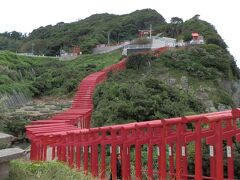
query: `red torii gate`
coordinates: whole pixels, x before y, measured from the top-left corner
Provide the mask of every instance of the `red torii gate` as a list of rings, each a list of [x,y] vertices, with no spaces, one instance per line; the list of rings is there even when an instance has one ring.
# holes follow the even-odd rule
[[[116,179],[116,156],[119,151],[122,157],[122,176],[124,180],[133,178],[131,173],[135,172],[136,179],[142,179],[146,171],[148,179],[165,179],[169,178],[184,179],[192,178],[197,179],[234,179],[234,173],[233,138],[235,137],[237,141],[240,141],[240,129],[237,125],[240,117],[240,109],[182,117],[118,125],[86,129],[90,127],[90,122],[92,107],[92,96],[95,86],[105,80],[109,71],[118,71],[125,68],[126,58],[117,64],[104,69],[85,78],[80,85],[71,108],[67,111],[57,114],[50,120],[41,120],[33,122],[33,125],[26,126],[28,136],[32,143],[31,152],[31,160],[46,160],[50,155],[52,159],[56,159],[66,162],[72,167],[85,170],[86,175],[89,171],[95,177],[99,177],[99,179],[106,179],[107,170],[109,165],[111,170],[113,179]],[[190,142],[194,142],[195,154],[195,166],[194,174],[188,173],[187,146]],[[204,144],[209,146],[210,176],[203,175],[202,148]],[[227,177],[224,177],[223,162],[223,141],[227,141]],[[142,158],[143,146],[147,146],[147,169],[145,172]],[[135,169],[131,172],[131,158],[130,153],[134,151]],[[192,125],[192,129],[187,128],[190,123]],[[154,160],[157,160],[156,168],[153,167],[155,163]],[[157,157],[154,157],[154,152],[157,152]],[[47,150],[51,148],[51,153]]]
[[[37,134],[34,140],[39,147],[39,153],[33,160],[46,160],[47,146],[52,147],[52,158],[67,162],[72,167],[80,168],[83,163],[83,169],[86,173],[90,171],[94,177],[98,176],[102,179],[106,178],[106,155],[107,146],[111,147],[111,161],[110,163],[113,176],[116,175],[116,153],[119,148],[122,155],[122,171],[123,179],[131,179],[130,164],[130,148],[135,149],[135,174],[137,178],[142,179],[143,168],[141,155],[142,151],[141,146],[146,144],[148,148],[147,174],[150,180],[155,178],[152,176],[157,174],[158,179],[165,179],[170,176],[178,179],[182,179],[191,177],[197,179],[223,179],[223,140],[228,140],[228,165],[228,179],[234,179],[233,166],[233,147],[229,139],[235,136],[239,139],[240,133],[240,129],[236,127],[240,112],[240,108],[235,110],[191,116],[167,119],[136,123],[87,129],[78,129],[68,130],[60,132],[44,133],[39,136]],[[206,139],[211,148],[210,167],[211,172],[210,177],[203,176],[202,169],[202,139]],[[190,175],[187,170],[187,143],[191,141],[195,141],[195,175]],[[153,172],[153,149],[159,150],[158,159],[158,172]],[[194,130],[190,130],[186,128],[189,123],[195,124]],[[167,157],[169,160],[169,167],[167,170]],[[102,160],[99,165],[99,158]],[[223,123],[227,125],[224,128]],[[167,153],[167,145],[169,153]]]

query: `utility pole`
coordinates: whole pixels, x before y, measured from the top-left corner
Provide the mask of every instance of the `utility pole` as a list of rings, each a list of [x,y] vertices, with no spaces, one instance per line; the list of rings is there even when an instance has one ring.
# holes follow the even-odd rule
[[[110,45],[110,30],[108,33],[108,45]]]
[[[150,39],[152,39],[152,24],[150,24]]]

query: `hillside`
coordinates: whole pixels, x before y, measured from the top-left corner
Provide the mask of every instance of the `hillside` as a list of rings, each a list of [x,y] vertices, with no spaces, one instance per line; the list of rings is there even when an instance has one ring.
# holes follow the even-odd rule
[[[227,46],[212,24],[205,21],[200,20],[198,15],[184,22],[181,18],[173,17],[170,23],[166,23],[163,17],[156,10],[146,9],[124,15],[102,14],[96,14],[74,23],[59,23],[54,26],[41,27],[33,31],[28,37],[17,32],[5,33],[0,35],[3,40],[0,48],[13,50],[18,47],[25,52],[30,50],[34,43],[34,53],[39,54],[44,53],[54,55],[59,52],[59,48],[68,48],[75,44],[80,44],[82,49],[86,52],[90,52],[91,48],[97,44],[107,42],[107,32],[111,31],[111,38],[113,42],[134,38],[138,36],[138,29],[146,29],[152,23],[155,34],[160,33],[165,36],[190,41],[192,31],[198,32],[205,37],[206,45],[198,46],[189,46],[185,48],[173,48],[158,58],[152,55],[142,57],[137,55],[131,57],[133,64],[128,66],[127,70],[119,74],[111,75],[111,78],[97,89],[94,98],[95,110],[93,114],[93,120],[97,126],[119,123],[185,115],[209,111],[215,111],[240,106],[240,74],[234,59],[227,50]],[[56,58],[18,56],[10,52],[0,51],[0,95],[21,92],[35,98],[48,96],[57,99],[71,98],[81,80],[89,74],[118,61],[121,56],[121,51],[103,55],[83,55],[72,61],[60,61]],[[141,62],[139,68],[134,67],[136,62]]]
[[[148,27],[150,23],[155,23],[155,34],[160,32],[166,36],[190,41],[192,31],[197,31],[204,36],[206,45],[191,45],[184,47],[178,47],[170,48],[160,56],[154,52],[138,54],[134,54],[128,57],[126,70],[119,73],[110,73],[107,81],[97,87],[94,94],[94,104],[91,125],[97,127],[108,125],[144,121],[224,110],[240,106],[240,72],[233,57],[229,53],[226,48],[227,46],[212,24],[201,20],[196,16],[184,22],[179,17],[172,18],[171,23],[167,24],[162,16],[153,10],[141,10],[128,15],[119,16],[106,14],[94,15],[78,22],[66,24],[61,22],[54,26],[42,27],[32,32],[29,37],[24,37],[20,34],[15,33],[0,35],[2,48],[10,49],[19,48],[24,51],[29,51],[34,43],[35,54],[43,54],[56,55],[60,48],[68,48],[72,45],[80,43],[83,50],[88,53],[94,45],[106,42],[106,34],[110,28],[113,41],[135,38],[139,29]],[[53,107],[48,101],[45,105],[40,104],[28,106],[22,114],[14,114],[20,107],[8,108],[2,106],[1,99],[7,94],[21,92],[34,98],[45,97],[52,97],[53,101],[57,103],[65,98],[71,98],[81,80],[88,75],[120,60],[121,51],[100,55],[83,55],[73,61],[61,61],[57,58],[20,56],[8,51],[0,51],[0,130],[8,132],[14,135],[20,140],[25,140],[25,125],[36,119],[46,119],[53,114],[66,109],[63,105]],[[189,172],[194,173],[194,152],[193,144],[189,144],[187,148],[193,149],[188,154]],[[28,112],[42,110],[43,116],[33,116]],[[202,148],[202,156],[209,157],[208,146]],[[143,165],[147,165],[147,147],[143,152]],[[209,174],[208,162],[204,161],[203,170]],[[41,176],[45,177],[52,177],[45,170]],[[235,169],[238,173],[239,163],[235,163]],[[19,177],[25,176],[20,169]],[[188,124],[188,128],[194,128],[193,124]],[[35,166],[24,164],[31,169]],[[48,169],[50,165],[41,164]],[[50,167],[59,169],[59,165]],[[237,144],[235,151],[239,151]],[[36,177],[31,173],[29,177]],[[68,173],[73,177],[72,172]]]
[[[99,86],[95,92],[94,99],[94,104],[93,121],[95,126],[99,126],[154,119],[174,117],[232,108],[240,105],[238,101],[235,101],[235,96],[239,96],[239,92],[240,86],[236,86],[234,82],[239,82],[239,72],[234,61],[227,51],[216,45],[204,45],[200,46],[194,46],[183,48],[171,49],[166,52],[157,59],[153,54],[139,55],[133,55],[128,58],[127,70],[121,73],[112,75],[105,83]]]
[[[17,55],[13,53],[4,51],[0,51],[0,94],[10,94],[15,91],[20,91],[29,96],[37,97],[41,96],[45,96],[66,97],[71,96],[74,92],[79,82],[86,76],[91,73],[99,70],[105,67],[118,61],[121,57],[120,52],[115,52],[110,54],[100,55],[84,55],[74,60],[70,61],[60,61],[56,58],[38,57],[29,57]]]
[[[138,34],[138,29],[144,29],[149,28],[150,23],[158,25],[166,23],[165,22],[164,18],[154,10],[146,9],[147,10],[136,11],[130,14],[124,15],[115,15],[104,13],[106,14],[96,14],[84,19],[77,22],[69,23],[59,23],[54,26],[49,25],[45,27],[41,27],[35,30],[31,33],[27,39],[27,42],[23,44],[22,49],[24,51],[30,50],[32,41],[35,45],[35,47],[39,52],[41,51],[49,55],[54,55],[59,52],[60,47],[67,50],[72,45],[79,44],[84,53],[91,52],[91,50],[95,45],[100,44],[107,43],[108,32],[110,32],[111,43],[135,38]]]
[[[205,42],[208,44],[215,44],[225,49],[227,46],[213,25],[207,22],[200,19],[199,15],[195,15],[195,16],[188,20],[184,22],[181,18],[175,17],[172,18],[170,23],[157,28],[157,32],[158,31],[162,32],[164,37],[165,36],[175,38],[179,40],[183,39],[185,41],[190,41],[192,38],[191,33],[193,32],[197,32],[204,36]]]
[[[27,36],[15,31],[8,33],[4,33],[0,35],[0,49],[9,49],[13,51],[18,50],[25,52],[31,51],[33,46],[35,54],[43,54],[56,55],[61,47],[66,50],[74,44],[80,44],[81,48],[86,52],[90,52],[91,48],[97,44],[106,42],[108,32],[111,32],[111,40],[115,42],[134,38],[138,36],[138,29],[147,29],[151,23],[153,26],[154,34],[160,33],[164,36],[187,40],[188,42],[191,38],[191,34],[194,30],[204,36],[207,46],[196,48],[192,48],[173,50],[165,53],[158,65],[160,69],[155,72],[162,71],[162,77],[168,76],[172,72],[173,75],[181,74],[189,81],[193,78],[197,79],[198,85],[193,85],[196,87],[204,83],[215,88],[220,91],[215,84],[222,85],[220,94],[226,98],[223,104],[234,106],[240,104],[239,99],[237,94],[238,88],[239,71],[233,58],[226,49],[227,46],[221,37],[217,32],[213,25],[200,19],[198,14],[184,22],[180,17],[173,17],[170,23],[166,23],[163,17],[157,11],[150,9],[143,9],[125,15],[101,14],[96,14],[82,20],[71,23],[59,23],[53,26],[40,27],[32,32]],[[36,97],[50,96],[59,97],[71,97],[80,80],[87,75],[117,61],[120,57],[120,52],[103,55],[85,55],[73,61],[65,62],[61,62],[54,58],[49,58],[41,57],[35,58],[19,56],[9,52],[0,52],[0,66],[1,70],[0,87],[1,94],[21,91],[29,96]],[[213,95],[213,101],[209,106],[214,107],[213,103],[220,98]],[[176,77],[168,77],[167,81],[176,81]],[[225,97],[225,92],[231,95],[234,99]]]
[[[98,44],[103,44],[107,43],[108,32],[110,32],[111,43],[122,42],[120,41],[130,40],[137,37],[139,29],[148,29],[150,24],[154,24],[155,27],[158,27],[166,23],[164,18],[157,11],[150,9],[146,9],[142,10],[138,10],[129,14],[123,15],[115,15],[106,13],[93,15],[85,19],[70,23],[59,22],[55,26],[50,25],[36,29],[31,32],[27,38],[23,34],[16,32],[12,32],[0,34],[0,50],[8,50],[22,52],[32,52],[32,46],[34,46],[34,53],[37,54],[53,55],[54,56],[59,54],[60,48],[68,51],[73,45],[80,45],[83,52],[88,53],[92,51],[90,50]]]
[[[84,53],[90,53],[93,47],[94,47],[98,44],[103,44],[107,43],[108,31],[110,34],[111,43],[115,43],[136,38],[138,35],[138,30],[143,29],[149,29],[149,25],[152,24],[153,28],[153,34],[161,33],[164,36],[171,37],[188,41],[191,39],[191,33],[194,31],[203,35],[207,44],[216,44],[226,49],[226,44],[216,30],[213,25],[200,19],[199,15],[196,15],[192,18],[184,22],[180,17],[173,17],[170,23],[166,23],[164,17],[156,11],[152,9],[144,9],[142,10],[138,10],[129,14],[122,15],[106,14],[108,13],[99,14],[95,14],[85,19],[70,23],[59,22],[55,25],[50,25],[33,30],[28,36],[15,31],[7,33],[0,34],[0,50],[10,50],[16,52],[30,52],[34,51],[34,54],[42,54],[55,56],[59,54],[60,48],[69,51],[73,45],[80,45],[81,49]]]
[[[74,60],[68,61],[61,61],[57,58],[41,57],[30,57],[22,56],[6,51],[0,51],[0,131],[4,131],[13,135],[20,140],[25,139],[25,125],[29,123],[32,120],[41,119],[45,119],[49,116],[63,110],[66,110],[71,104],[71,96],[74,94],[79,83],[83,78],[92,73],[100,70],[107,66],[118,62],[121,57],[121,53],[118,51],[113,53],[100,55],[83,55]]]

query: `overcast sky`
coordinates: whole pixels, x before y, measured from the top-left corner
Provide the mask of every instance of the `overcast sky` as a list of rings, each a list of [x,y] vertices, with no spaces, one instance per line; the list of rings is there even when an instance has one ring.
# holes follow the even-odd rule
[[[240,32],[240,26],[239,22],[240,14],[240,4],[239,0],[182,0],[106,0],[87,0],[83,1],[79,0],[3,0],[0,4],[1,9],[0,12],[0,32],[11,31],[16,30],[24,33],[28,33],[41,26],[45,26],[51,24],[53,25],[59,22],[72,22],[79,19],[83,19],[93,14],[100,13],[124,14],[132,12],[138,9],[151,8],[156,10],[169,22],[170,18],[176,16],[182,18],[184,21],[199,13],[200,19],[205,20],[213,24],[219,33],[228,45],[230,53],[234,56],[237,61],[238,67],[240,67],[240,48],[239,43],[240,37],[238,36]]]

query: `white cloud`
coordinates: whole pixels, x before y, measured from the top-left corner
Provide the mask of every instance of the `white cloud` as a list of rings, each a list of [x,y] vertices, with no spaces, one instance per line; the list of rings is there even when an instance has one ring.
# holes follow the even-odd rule
[[[236,0],[227,1],[223,0],[185,0],[181,1],[177,0],[121,0],[88,0],[86,1],[74,0],[12,0],[9,0],[1,2],[0,21],[0,32],[17,30],[15,31],[27,32],[31,32],[33,29],[50,24],[55,24],[62,21],[65,22],[70,22],[85,18],[93,14],[106,12],[116,14],[124,14],[129,13],[138,9],[151,8],[157,10],[165,19],[169,21],[171,17],[177,16],[186,20],[192,17],[196,14],[201,14],[200,18],[209,22],[214,25],[229,47],[230,51],[238,61],[238,65],[240,68],[240,56],[239,39],[238,35],[240,31],[240,27],[238,24],[240,13],[238,6],[239,2]]]

